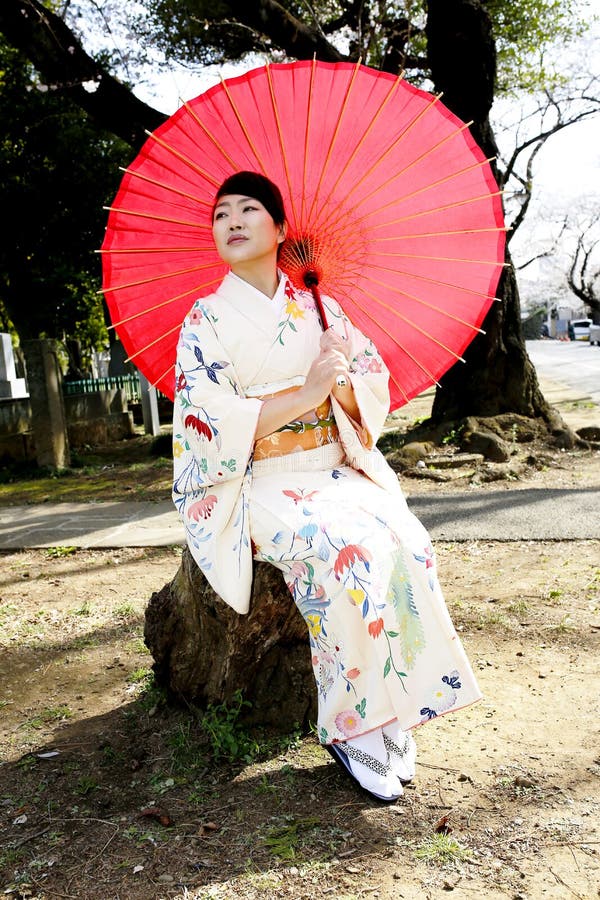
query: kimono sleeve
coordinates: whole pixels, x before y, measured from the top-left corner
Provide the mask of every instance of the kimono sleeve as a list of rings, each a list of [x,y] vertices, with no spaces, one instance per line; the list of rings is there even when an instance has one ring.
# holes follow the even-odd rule
[[[255,432],[262,404],[260,400],[244,398],[234,367],[216,331],[211,312],[197,303],[182,326],[177,354],[173,426],[174,479],[173,499],[182,519],[190,552],[213,588],[232,608],[241,613],[248,613],[252,579],[252,556],[248,511],[248,492],[250,481],[248,462],[253,450]]]
[[[242,477],[253,450],[256,429],[262,405],[261,400],[244,397],[234,367],[217,335],[209,316],[195,308],[190,319],[186,320],[181,330],[177,354],[175,404],[180,431],[186,449],[191,452],[202,472],[202,485],[213,485]]]

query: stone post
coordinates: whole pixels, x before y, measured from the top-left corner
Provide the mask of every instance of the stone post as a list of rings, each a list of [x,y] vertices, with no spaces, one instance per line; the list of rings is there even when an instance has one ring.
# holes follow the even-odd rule
[[[156,436],[161,433],[156,388],[150,384],[147,378],[140,372],[139,374],[141,393],[141,401],[144,429],[146,434],[150,434]]]
[[[0,333],[0,399],[19,399],[27,397],[27,392],[25,379],[21,378],[17,378],[12,343],[10,334],[6,333]]]
[[[25,356],[32,417],[33,431],[38,465],[59,468],[67,467],[70,463],[67,428],[62,389],[62,376],[58,356],[58,344],[56,340],[42,339],[34,339],[21,342]]]

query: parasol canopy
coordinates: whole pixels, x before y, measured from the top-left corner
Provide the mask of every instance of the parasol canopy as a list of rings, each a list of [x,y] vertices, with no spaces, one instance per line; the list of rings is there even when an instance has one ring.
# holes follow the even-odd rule
[[[173,397],[176,346],[181,323],[194,301],[214,290],[228,270],[218,256],[212,238],[211,211],[217,189],[226,177],[239,170],[259,171],[280,186],[290,226],[280,265],[300,288],[308,270],[317,274],[321,293],[337,298],[352,322],[374,340],[390,371],[391,409],[397,408],[433,384],[461,355],[478,330],[493,300],[503,263],[505,236],[501,198],[489,164],[465,125],[434,96],[409,85],[401,78],[354,63],[331,64],[311,61],[265,66],[219,83],[182,107],[152,134],[126,172],[110,211],[103,249],[103,288],[113,323],[130,359],[164,394]]]

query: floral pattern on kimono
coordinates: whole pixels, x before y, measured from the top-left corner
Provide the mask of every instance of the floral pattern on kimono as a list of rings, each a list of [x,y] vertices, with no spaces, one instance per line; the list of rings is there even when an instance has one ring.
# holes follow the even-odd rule
[[[322,743],[344,740],[397,719],[404,730],[479,699],[480,692],[446,608],[437,575],[433,551],[425,528],[398,498],[346,464],[327,470],[261,472],[253,478],[250,494],[250,524],[256,545],[255,556],[281,569],[290,592],[306,622],[318,695],[318,733]]]
[[[319,704],[318,730],[321,742],[344,740],[397,719],[404,730],[479,699],[479,689],[447,611],[436,574],[435,559],[427,532],[407,507],[398,480],[375,445],[388,412],[388,373],[373,344],[350,323],[334,300],[324,298],[330,325],[350,344],[350,376],[361,420],[353,421],[333,397],[332,402],[340,442],[271,459],[253,460],[252,453],[262,397],[301,385],[318,350],[321,328],[311,295],[294,289],[284,276],[272,300],[230,273],[214,294],[197,302],[183,324],[178,350],[174,420],[174,501],[182,516],[191,553],[215,590],[238,612],[249,610],[253,555],[279,568],[307,627]]]
[[[284,276],[273,301],[230,272],[215,293],[196,302],[184,321],[178,343],[175,379],[173,500],[183,520],[189,550],[217,593],[238,612],[248,612],[252,577],[252,559],[247,510],[247,496],[251,473],[249,468],[261,404],[258,395],[303,383],[314,357],[318,354],[321,329],[312,294],[295,290]],[[350,374],[362,422],[354,424],[335,400],[331,402],[343,445],[359,467],[367,469],[373,457],[372,467],[384,474],[387,468],[379,451],[364,449],[375,444],[386,416],[389,403],[387,391],[388,373],[373,344],[351,325],[334,299],[324,298],[330,324],[350,344],[353,361]]]

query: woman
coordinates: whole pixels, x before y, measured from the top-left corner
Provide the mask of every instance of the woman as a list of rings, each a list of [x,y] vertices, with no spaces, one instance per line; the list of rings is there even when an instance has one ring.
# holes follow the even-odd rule
[[[277,268],[278,253],[286,235],[285,211],[279,189],[260,174],[242,171],[228,178],[217,192],[213,212],[213,234],[217,250],[231,270],[214,293],[196,302],[183,324],[178,349],[174,422],[174,501],[183,518],[189,549],[216,592],[239,613],[248,612],[253,559],[267,561],[279,568],[308,627],[319,706],[318,730],[321,742],[359,784],[380,800],[396,800],[414,773],[416,750],[409,729],[435,716],[478,700],[481,694],[448,615],[437,579],[433,551],[426,531],[408,509],[396,477],[375,446],[389,409],[388,374],[375,346],[350,323],[335,300],[323,298],[330,326],[324,333],[311,294],[296,289]]]

